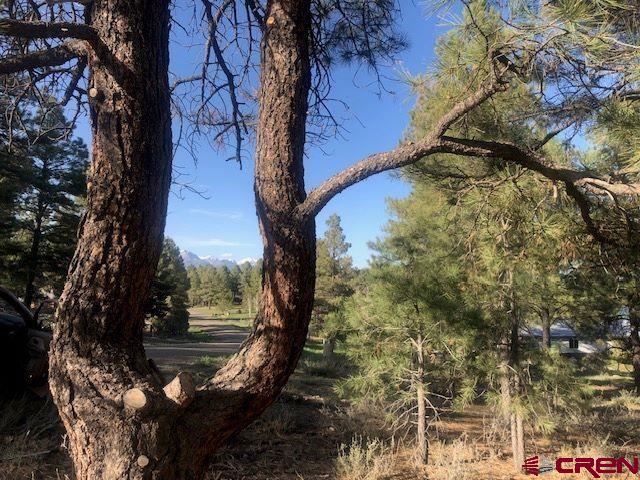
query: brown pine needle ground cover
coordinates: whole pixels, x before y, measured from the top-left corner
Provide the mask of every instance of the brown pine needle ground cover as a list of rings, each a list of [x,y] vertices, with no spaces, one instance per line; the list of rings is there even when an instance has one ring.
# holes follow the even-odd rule
[[[410,436],[392,435],[386,428],[381,414],[372,406],[354,406],[336,396],[333,386],[345,372],[345,367],[326,368],[320,360],[320,343],[311,341],[296,372],[280,398],[258,421],[239,435],[216,456],[208,480],[289,480],[336,479],[340,480],[423,479],[437,480],[498,479],[528,479],[536,477],[513,473],[508,441],[493,422],[495,415],[487,405],[472,405],[463,411],[443,415],[431,433],[430,464],[426,469],[415,465]],[[577,422],[568,422],[549,437],[528,435],[527,456],[537,455],[553,461],[560,456],[632,456],[640,453],[640,402],[628,390],[628,373],[624,367],[611,368],[604,374],[586,378],[596,391],[595,409]],[[3,405],[0,416],[0,480],[63,480],[71,477],[70,464],[65,450],[64,432],[50,401],[26,397]],[[202,378],[224,362],[224,356],[205,355],[188,364],[188,370]],[[591,478],[589,474],[581,476],[546,474],[543,479]],[[167,376],[176,372],[176,364],[160,363],[160,367]],[[633,478],[628,475],[607,475],[602,478]],[[211,341],[210,332],[202,332],[204,342]]]

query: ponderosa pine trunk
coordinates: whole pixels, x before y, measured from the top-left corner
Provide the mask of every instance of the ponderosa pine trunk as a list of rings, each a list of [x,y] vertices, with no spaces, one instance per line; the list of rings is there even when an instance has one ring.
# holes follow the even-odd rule
[[[542,334],[542,349],[548,351],[551,347],[551,315],[547,308],[543,308],[540,313]]]
[[[309,45],[311,22],[309,1],[269,1],[266,8],[267,20],[262,42],[260,108],[255,169],[255,195],[260,228],[264,244],[263,281],[260,304],[253,331],[237,353],[217,374],[195,390],[187,375],[179,375],[165,388],[145,357],[142,341],[144,318],[142,310],[161,249],[171,170],[171,125],[167,76],[168,59],[169,5],[168,0],[107,0],[91,4],[90,21],[101,40],[97,50],[89,57],[93,157],[88,179],[87,211],[58,312],[58,319],[51,355],[51,389],[68,434],[69,447],[78,480],[112,479],[201,480],[209,455],[261,414],[277,397],[297,364],[306,338],[312,308],[315,277],[315,223],[313,217],[298,215],[297,208],[305,198],[303,162],[308,95],[310,86]]]
[[[511,330],[509,371],[511,378],[510,382],[512,386],[513,395],[521,395],[521,386],[517,371],[520,360],[519,328],[519,315],[514,293],[512,291],[512,296],[510,302],[510,308]],[[516,471],[519,471],[524,461],[525,447],[523,420],[521,412],[517,410],[512,411],[512,425],[515,426],[515,431],[512,426],[512,432],[513,460]]]
[[[90,4],[87,15],[100,40],[88,54],[90,116],[92,132],[92,161],[87,177],[87,209],[60,303],[50,358],[50,387],[68,436],[69,451],[77,480],[117,479],[174,478],[174,460],[178,453],[172,433],[173,422],[177,421],[147,361],[142,343],[144,320],[143,308],[161,251],[171,176],[171,124],[168,76],[169,0],[101,0]],[[142,413],[123,407],[124,392],[134,387],[139,388],[158,401],[152,411]]]
[[[514,407],[514,396],[520,392],[520,385],[516,370],[519,362],[519,319],[516,302],[512,292],[509,302],[508,329],[503,336],[498,348],[499,358],[500,387],[501,401],[501,411],[503,422],[508,429],[512,448],[512,458],[515,470],[519,471],[524,460],[525,450],[524,428],[522,415]],[[507,278],[511,278],[510,271]]]
[[[515,416],[516,418],[516,457],[514,458],[514,462],[516,467],[519,471],[524,463],[525,455],[525,446],[524,425],[524,421],[521,413],[517,412]]]
[[[416,377],[417,413],[418,417],[417,426],[418,460],[423,465],[428,464],[429,448],[427,436],[426,407],[427,402],[424,382],[425,380],[425,365],[423,345],[423,336],[419,334],[416,342],[417,348],[417,373]]]

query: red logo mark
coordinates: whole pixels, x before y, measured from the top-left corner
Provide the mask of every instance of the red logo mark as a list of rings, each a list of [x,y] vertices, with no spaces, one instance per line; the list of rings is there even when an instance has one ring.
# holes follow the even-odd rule
[[[526,459],[522,467],[525,474],[538,476],[540,472],[539,465],[539,456],[534,456]]]

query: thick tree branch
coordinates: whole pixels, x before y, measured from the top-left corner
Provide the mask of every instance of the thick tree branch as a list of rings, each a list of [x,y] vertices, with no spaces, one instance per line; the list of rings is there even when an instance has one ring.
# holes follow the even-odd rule
[[[370,156],[334,176],[310,192],[307,198],[298,208],[298,213],[307,218],[314,216],[336,195],[348,187],[375,174],[413,164],[425,156],[436,153],[447,153],[459,155],[502,159],[522,166],[539,173],[548,179],[564,183],[567,187],[567,192],[577,203],[587,227],[597,239],[603,238],[590,217],[588,201],[578,187],[593,195],[640,196],[640,183],[629,183],[613,182],[600,178],[592,172],[576,170],[552,163],[543,155],[536,151],[522,148],[510,143],[456,138],[438,134],[445,131],[450,125],[476,105],[496,92],[485,89],[483,93],[479,92],[454,107],[437,125],[430,133],[417,143],[408,143],[390,151],[376,154]]]
[[[372,155],[335,175],[310,192],[305,200],[298,208],[298,214],[305,218],[310,218],[315,215],[336,195],[348,187],[375,174],[413,164],[425,156],[436,152],[439,145],[439,139],[450,126],[474,108],[481,104],[496,93],[507,89],[508,85],[499,79],[495,79],[487,85],[482,87],[475,92],[453,106],[451,110],[444,115],[429,133],[418,142],[405,144],[393,150]]]
[[[72,40],[56,47],[23,55],[5,58],[0,61],[0,74],[11,74],[35,68],[59,66],[64,64],[76,58],[86,56],[86,51],[84,42],[79,40]]]
[[[42,38],[75,38],[92,42],[98,39],[97,34],[95,29],[89,25],[71,22],[59,22],[25,21],[9,19],[0,19],[0,35],[19,37],[31,39]]]
[[[74,72],[65,91],[65,93],[61,102],[62,105],[66,105],[71,99],[78,88],[78,84],[84,75],[84,70],[86,69],[88,61],[86,57],[79,58],[79,60],[74,70]]]
[[[329,201],[348,187],[357,183],[375,174],[409,165],[434,152],[437,140],[429,136],[417,143],[408,143],[390,151],[374,154],[364,159],[330,178],[322,184],[311,191],[303,203],[298,206],[298,214],[305,218],[310,218],[318,214]]]
[[[608,193],[619,196],[640,196],[640,183],[614,183],[600,178],[592,172],[577,170],[554,164],[541,154],[535,151],[524,149],[510,143],[464,139],[442,136],[435,150],[439,153],[448,153],[466,156],[473,156],[493,158],[500,158],[520,165],[537,172],[549,179],[580,187],[596,195]]]

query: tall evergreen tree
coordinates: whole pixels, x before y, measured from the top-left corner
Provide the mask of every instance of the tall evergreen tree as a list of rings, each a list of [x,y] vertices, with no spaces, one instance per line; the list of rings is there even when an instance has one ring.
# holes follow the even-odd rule
[[[171,238],[165,238],[156,274],[151,286],[151,291],[146,306],[145,311],[156,331],[164,335],[177,335],[187,333],[188,327],[189,313],[187,309],[188,300],[189,278],[180,254],[180,250]]]
[[[88,167],[88,151],[82,139],[71,139],[71,127],[60,107],[38,109],[32,118],[26,118],[27,128],[25,138],[20,139],[22,156],[7,155],[11,159],[3,165],[3,182],[9,185],[0,192],[9,210],[4,212],[5,222],[9,222],[7,230],[13,237],[0,248],[0,255],[4,264],[11,266],[9,285],[23,294],[24,301],[28,306],[36,299],[38,288],[48,288],[60,293],[75,246],[78,226],[83,208],[86,189],[86,171]]]
[[[474,323],[474,312],[466,304],[460,288],[461,282],[457,251],[445,226],[447,216],[446,197],[433,189],[417,187],[426,197],[414,194],[407,199],[390,203],[398,218],[386,227],[387,236],[373,245],[377,253],[363,283],[348,305],[348,333],[346,338],[347,354],[359,369],[342,386],[343,391],[360,398],[380,400],[397,427],[415,426],[418,459],[426,465],[428,458],[427,427],[438,415],[440,399],[451,397],[461,364],[460,359],[468,355],[471,335],[464,337],[461,328]],[[429,203],[415,202],[417,198],[429,198]]]
[[[250,315],[255,313],[258,309],[259,305],[262,277],[262,260],[258,260],[257,264],[244,263],[241,267],[241,279],[240,286],[242,297],[242,304],[247,310]]]
[[[351,245],[347,242],[337,214],[333,214],[326,220],[327,229],[324,235],[317,243],[316,287],[313,314],[316,326],[320,328],[324,338],[323,345],[323,357],[326,363],[333,363],[335,346],[344,322],[344,301],[353,294],[352,282],[354,275],[351,257],[347,254]]]
[[[18,220],[16,214],[19,197],[26,190],[28,183],[29,159],[24,149],[28,143],[23,131],[13,129],[4,115],[0,115],[0,284],[4,284],[13,289],[17,287],[22,293],[23,289],[13,283],[11,275],[15,268],[15,258],[20,252],[20,247],[17,242],[16,235],[18,228]],[[1,95],[0,100],[0,107],[4,112],[13,99],[10,95]]]

